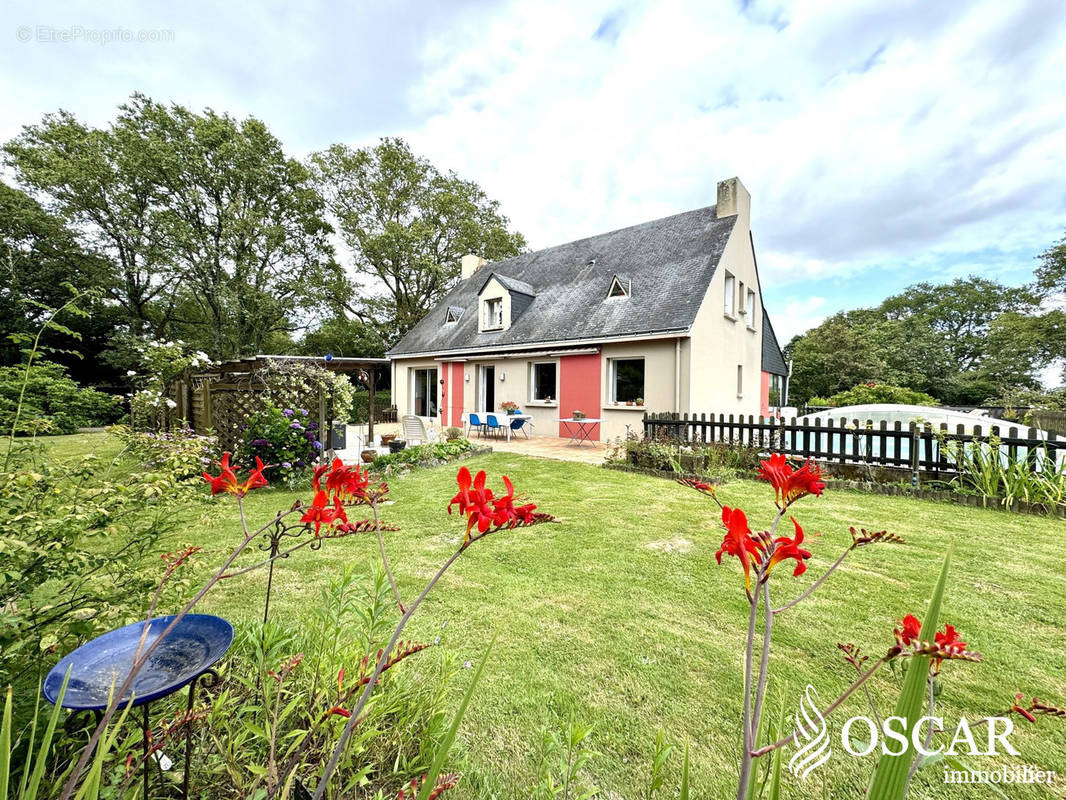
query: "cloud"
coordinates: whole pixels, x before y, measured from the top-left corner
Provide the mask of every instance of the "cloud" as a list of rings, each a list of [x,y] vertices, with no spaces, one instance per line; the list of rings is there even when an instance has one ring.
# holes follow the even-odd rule
[[[764,289],[772,312],[809,293],[825,299],[825,312],[871,303],[917,280],[972,271],[1017,282],[1027,279],[1035,255],[1060,238],[1066,225],[1066,104],[1061,102],[1061,76],[1066,74],[1066,6],[1057,0],[955,3],[804,0],[793,2],[674,0],[508,3],[479,2],[360,4],[207,3],[76,2],[7,4],[0,12],[0,35],[11,39],[0,51],[0,88],[6,99],[0,134],[4,139],[50,110],[65,106],[93,124],[105,124],[129,93],[138,89],[158,99],[261,117],[299,157],[338,141],[364,146],[384,135],[403,135],[433,161],[481,184],[537,248],[713,203],[717,180],[739,174],[753,195],[753,223]],[[172,28],[174,42],[142,45],[16,42],[17,25]]]

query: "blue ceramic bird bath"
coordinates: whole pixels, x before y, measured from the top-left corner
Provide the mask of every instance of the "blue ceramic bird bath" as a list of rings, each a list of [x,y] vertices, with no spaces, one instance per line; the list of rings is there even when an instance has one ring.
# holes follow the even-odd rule
[[[169,695],[187,685],[211,667],[225,654],[233,641],[233,628],[229,622],[217,616],[201,614],[187,614],[155,650],[136,675],[131,688],[122,699],[128,704],[131,694],[135,707]],[[145,623],[138,622],[104,634],[81,646],[58,662],[45,679],[42,691],[48,702],[56,704],[68,667],[71,676],[61,705],[72,710],[106,710],[112,688],[117,689],[131,669]],[[150,620],[144,649],[156,641],[175,616],[166,616]]]

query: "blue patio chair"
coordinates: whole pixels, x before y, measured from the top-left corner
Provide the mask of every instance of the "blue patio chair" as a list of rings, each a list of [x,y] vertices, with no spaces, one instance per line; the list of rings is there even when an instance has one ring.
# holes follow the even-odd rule
[[[504,428],[499,422],[495,414],[486,414],[486,421],[484,425],[485,432],[493,432],[497,435]]]
[[[526,424],[529,421],[525,419],[512,419],[510,422],[510,427],[513,434],[519,431],[523,432],[527,439],[529,435]]]
[[[481,421],[479,415],[475,413],[470,413],[468,416],[468,422],[467,431],[468,435],[473,428],[477,428],[480,436],[485,428],[485,423]]]

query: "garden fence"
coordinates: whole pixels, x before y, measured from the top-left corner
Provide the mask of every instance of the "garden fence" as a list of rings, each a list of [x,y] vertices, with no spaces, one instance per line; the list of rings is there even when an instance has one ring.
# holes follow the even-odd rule
[[[968,429],[959,424],[951,431],[946,423],[938,425],[849,419],[803,421],[736,415],[653,413],[642,418],[645,438],[691,444],[720,444],[754,448],[763,452],[781,452],[787,455],[833,464],[896,468],[926,473],[934,477],[955,475],[958,471],[954,454],[978,447],[998,446],[1005,462],[1026,461],[1035,472],[1060,463],[1066,456],[1066,439],[1031,428],[1027,428],[974,425]]]

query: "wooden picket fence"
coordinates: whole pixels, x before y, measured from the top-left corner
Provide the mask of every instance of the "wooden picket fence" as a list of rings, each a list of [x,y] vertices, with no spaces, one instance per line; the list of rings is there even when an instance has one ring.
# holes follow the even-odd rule
[[[819,462],[894,468],[925,472],[935,476],[952,476],[958,471],[952,455],[954,449],[998,444],[1003,458],[1012,461],[1025,460],[1033,470],[1042,469],[1047,462],[1057,463],[1066,456],[1066,439],[1030,428],[990,426],[986,433],[980,424],[968,430],[959,424],[953,432],[946,423],[939,425],[847,419],[806,422],[791,419],[719,414],[680,414],[668,413],[645,413],[643,420],[645,438],[695,445],[712,443],[754,448],[762,452],[781,452],[801,459],[812,458]]]

